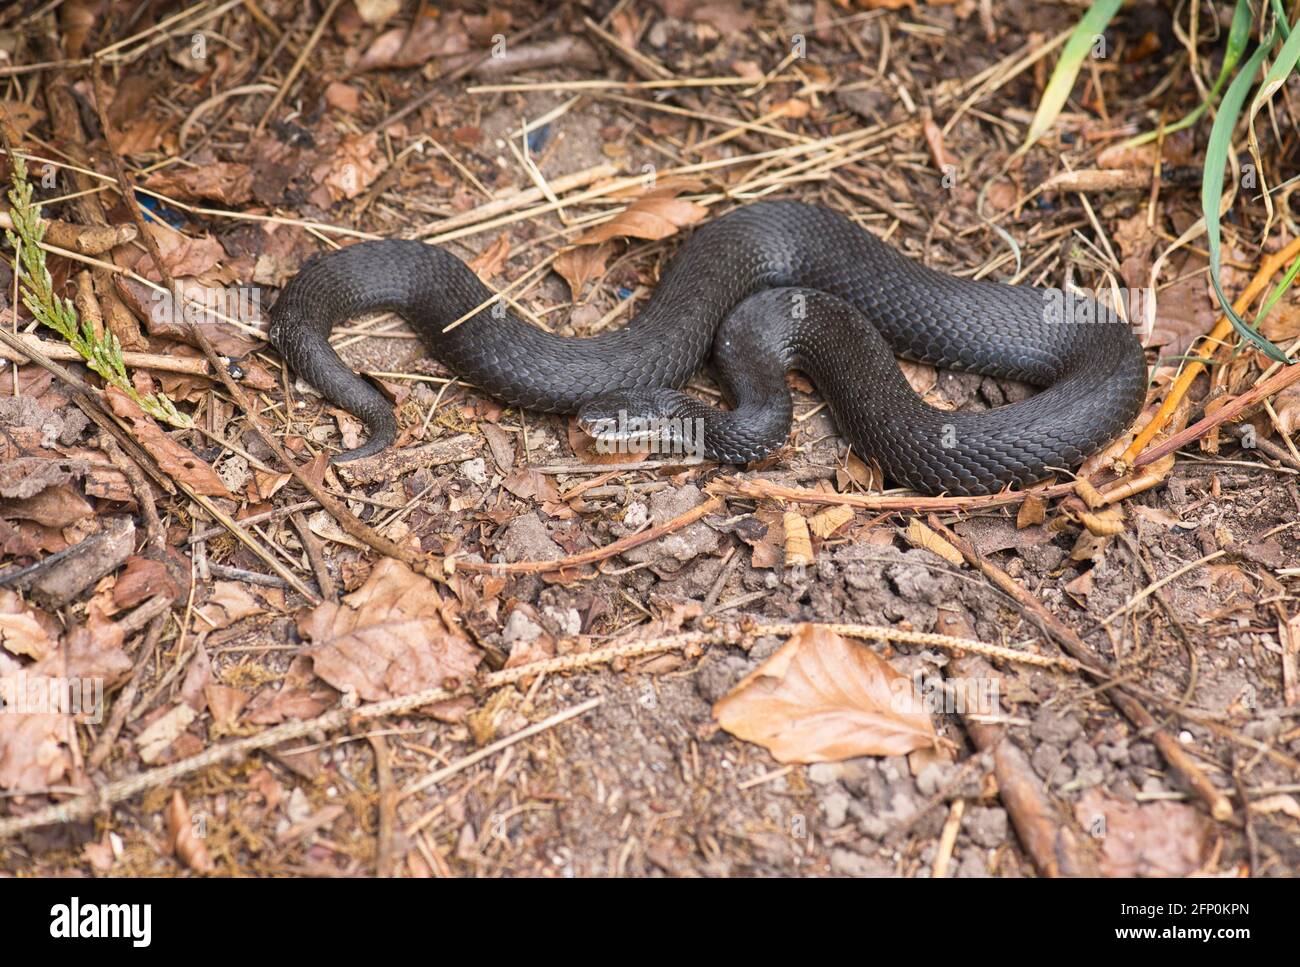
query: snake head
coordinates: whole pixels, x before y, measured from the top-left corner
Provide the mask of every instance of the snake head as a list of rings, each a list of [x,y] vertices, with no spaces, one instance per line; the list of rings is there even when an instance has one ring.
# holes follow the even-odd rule
[[[601,396],[583,405],[576,416],[579,426],[596,441],[595,448],[597,453],[674,454],[702,457],[703,440],[694,423],[684,419],[680,410],[683,402],[692,399],[675,390],[651,388],[617,392]]]

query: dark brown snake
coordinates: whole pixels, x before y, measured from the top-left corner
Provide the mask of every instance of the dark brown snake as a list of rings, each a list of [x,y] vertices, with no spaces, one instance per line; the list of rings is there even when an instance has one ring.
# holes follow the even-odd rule
[[[1070,469],[1124,431],[1143,405],[1147,376],[1142,347],[1128,326],[1092,303],[1066,301],[1057,290],[960,279],[911,262],[839,213],[802,203],[773,201],[741,207],[697,230],[671,261],[644,309],[624,328],[587,338],[555,336],[518,319],[499,302],[481,309],[494,295],[460,259],[436,247],[405,240],[363,242],[312,260],[288,283],[271,311],[270,339],[293,369],[333,403],[362,419],[372,435],[365,445],[336,459],[354,459],[376,453],[394,442],[397,427],[392,406],[380,391],[343,364],[327,340],[336,323],[384,309],[405,316],[434,355],[462,378],[507,403],[541,412],[579,412],[579,420],[612,439],[662,431],[714,461],[740,463],[762,458],[785,444],[792,420],[792,399],[784,376],[792,367],[808,374],[828,402],[841,434],[861,457],[878,461],[888,479],[926,493],[980,494]],[[1043,390],[1022,401],[981,412],[947,412],[927,405],[912,391],[893,358],[895,354],[943,367],[1028,382]],[[711,351],[714,367],[733,408],[722,411],[678,391],[705,362]]]

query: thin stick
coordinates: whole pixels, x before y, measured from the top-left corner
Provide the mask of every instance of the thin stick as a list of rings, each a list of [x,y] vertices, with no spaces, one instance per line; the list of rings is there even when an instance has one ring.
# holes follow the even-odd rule
[[[141,352],[123,351],[122,358],[128,367],[164,372],[170,372],[214,379],[208,360]],[[64,343],[41,339],[37,336],[19,333],[16,337],[20,343],[31,342],[50,359],[65,362],[82,362],[83,358],[76,350]],[[23,365],[31,360],[15,349],[6,346],[0,348],[0,358]]]
[[[703,87],[748,86],[754,83],[753,78],[728,76],[723,77],[686,78],[640,81],[589,80],[561,82],[540,82],[470,86],[465,89],[467,94],[485,94],[522,92],[589,90],[653,90]],[[806,78],[788,74],[767,79],[771,82],[806,82]]]
[[[141,793],[210,767],[320,731],[328,732],[390,715],[399,715],[464,694],[511,684],[536,676],[583,670],[618,659],[631,659],[678,649],[696,649],[706,645],[740,641],[746,634],[762,633],[762,627],[781,628],[784,634],[800,626],[708,623],[709,628],[656,638],[626,640],[591,651],[579,651],[486,674],[476,683],[454,691],[434,688],[354,708],[338,708],[310,720],[286,723],[249,736],[212,747],[195,756],[114,782],[95,792],[21,816],[0,819],[0,841],[25,830],[58,823],[76,822]],[[908,641],[943,647],[954,641],[962,651],[975,651],[981,643],[959,638],[867,626],[853,626],[860,636],[887,638],[891,635],[904,635]]]
[[[420,779],[403,790],[401,796],[406,798],[428,788],[518,742],[563,723],[603,704],[604,698],[599,696],[570,709],[564,710],[488,745]]]
[[[379,805],[379,819],[377,837],[376,875],[381,878],[389,878],[394,875],[393,864],[394,860],[397,796],[397,791],[392,771],[391,753],[384,735],[370,735],[369,740],[375,755]]]
[[[1216,427],[1232,419],[1242,412],[1300,379],[1300,363],[1283,368],[1272,376],[1259,382],[1249,391],[1235,398],[1212,414],[1147,450],[1142,451],[1132,462],[1135,467],[1147,465],[1181,448],[1191,441],[1198,439]],[[1154,418],[1146,429],[1156,424]],[[1170,399],[1175,394],[1171,390]],[[1142,435],[1146,435],[1145,428]]]
[[[333,17],[342,0],[331,0],[330,5],[323,14],[285,79],[255,128],[255,135],[260,134],[269,120],[286,96]]]
[[[830,505],[845,505],[878,511],[955,512],[1017,504],[1030,497],[1048,500],[1074,492],[1074,485],[1070,483],[1036,487],[1021,491],[1006,491],[996,494],[967,497],[926,497],[915,495],[884,496],[832,493],[775,484],[765,480],[736,477],[719,477],[709,483],[707,492],[723,496]]]
[[[1205,364],[1197,360],[1191,360],[1174,382],[1157,412],[1127,448],[1122,459],[1138,465],[1139,455],[1168,423],[1177,407],[1198,375],[1205,371]],[[1300,253],[1300,238],[1297,238],[1281,250],[1265,258],[1259,270],[1232,307],[1238,315],[1244,314],[1257,295],[1266,288],[1273,275]],[[1211,332],[1202,338],[1202,346],[1220,346],[1232,332],[1232,325],[1228,315],[1220,316]]]
[[[538,573],[559,571],[592,564],[609,558],[678,530],[723,507],[722,498],[714,497],[666,523],[623,538],[603,547],[551,561],[529,561],[509,563],[493,563],[455,560],[449,556],[443,563],[450,573],[457,569],[493,573]]]
[[[337,591],[327,566],[321,543],[312,532],[306,519],[299,510],[290,514],[290,520],[298,534],[315,576],[322,598],[332,601],[337,600]]]

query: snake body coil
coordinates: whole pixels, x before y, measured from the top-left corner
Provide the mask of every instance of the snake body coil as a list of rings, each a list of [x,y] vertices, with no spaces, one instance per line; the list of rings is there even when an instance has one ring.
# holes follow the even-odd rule
[[[1082,318],[1066,312],[1052,290],[959,279],[911,262],[846,218],[826,209],[793,202],[763,202],[740,208],[696,231],[671,262],[645,308],[627,327],[588,338],[559,337],[523,322],[499,305],[480,310],[447,332],[444,328],[489,301],[493,295],[466,265],[448,252],[414,241],[368,241],[312,260],[288,283],[271,311],[270,339],[293,369],[333,403],[362,419],[372,434],[366,444],[339,459],[369,456],[394,442],[397,426],[389,400],[342,362],[327,341],[334,324],[377,310],[397,311],[417,330],[432,354],[469,382],[513,405],[544,412],[578,412],[587,426],[625,415],[703,421],[703,455],[726,463],[754,460],[781,446],[789,432],[792,405],[783,374],[792,367],[807,372],[829,402],[842,435],[861,456],[877,460],[889,478],[926,493],[978,494],[1029,482],[1076,464],[1125,430],[1143,404],[1147,374],[1141,346],[1129,329],[1096,309]],[[1033,397],[986,412],[945,412],[926,405],[910,388],[891,356],[895,354],[949,368],[1024,381],[1045,388]],[[720,380],[736,408],[723,412],[677,392],[708,358],[711,345]]]

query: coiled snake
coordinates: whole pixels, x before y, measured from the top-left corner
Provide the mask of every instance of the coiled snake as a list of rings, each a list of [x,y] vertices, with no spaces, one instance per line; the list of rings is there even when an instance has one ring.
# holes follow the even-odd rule
[[[624,328],[583,339],[550,334],[497,307],[482,309],[447,332],[444,327],[491,300],[492,293],[463,262],[448,252],[416,241],[392,240],[365,242],[310,260],[285,288],[271,311],[269,337],[290,366],[334,404],[360,417],[372,434],[363,446],[336,459],[367,457],[392,444],[398,426],[384,394],[344,365],[327,341],[334,324],[376,310],[398,311],[415,328],[432,354],[461,377],[507,403],[540,412],[578,412],[583,424],[616,432],[623,416],[702,426],[702,455],[733,464],[761,458],[785,443],[793,408],[784,373],[793,367],[808,373],[829,404],[841,434],[860,456],[877,460],[889,479],[926,493],[979,494],[1035,480],[1078,463],[1125,430],[1142,407],[1147,377],[1142,347],[1129,328],[1098,308],[1081,318],[1060,310],[1056,290],[961,279],[913,263],[839,213],[800,202],[768,201],[741,207],[695,231],[672,260],[643,310]],[[1020,380],[1044,388],[1026,400],[982,412],[946,412],[927,405],[912,391],[894,360],[895,354],[943,367]],[[710,358],[734,409],[721,411],[677,390]]]

